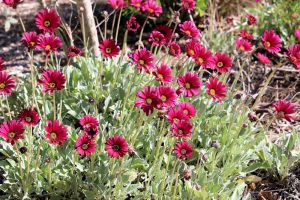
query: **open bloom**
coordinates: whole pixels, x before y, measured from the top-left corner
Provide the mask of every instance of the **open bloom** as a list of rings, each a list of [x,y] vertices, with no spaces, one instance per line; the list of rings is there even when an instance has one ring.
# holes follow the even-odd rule
[[[210,51],[200,45],[195,47],[194,52],[193,58],[197,64],[201,66],[205,69],[210,67],[213,66],[213,57],[211,51]]]
[[[165,42],[165,38],[163,34],[158,31],[152,31],[150,34],[149,38],[149,42],[150,42],[155,46],[160,46],[164,44]]]
[[[300,44],[298,44],[288,47],[288,50],[287,55],[290,61],[300,70]]]
[[[191,21],[186,21],[182,24],[179,24],[180,31],[187,37],[190,38],[198,38],[200,33],[195,24]]]
[[[236,45],[239,50],[243,52],[248,52],[252,50],[252,46],[251,42],[247,41],[249,40],[243,39],[237,39],[236,41]]]
[[[281,41],[281,39],[279,35],[278,36],[274,30],[265,30],[265,31],[262,37],[261,38],[262,43],[264,46],[269,52],[274,54],[279,52],[280,51],[282,46]]]
[[[89,137],[85,135],[80,137],[76,140],[76,142],[75,147],[77,152],[82,156],[87,156],[93,154],[96,150],[96,144],[94,140],[93,140]]]
[[[140,11],[142,7],[142,1],[144,0],[130,0],[130,5],[134,7],[135,7],[136,10]]]
[[[28,108],[24,109],[19,113],[18,118],[20,121],[21,122],[25,125],[30,126],[34,126],[38,124],[40,120],[40,118],[38,114],[34,108]]]
[[[24,127],[22,123],[16,120],[12,120],[8,122],[4,122],[0,127],[0,136],[4,138],[5,140],[13,145],[20,139],[24,139],[24,138],[23,134],[25,130]]]
[[[126,6],[126,2],[123,0],[108,0],[109,5],[115,10],[122,9],[120,8],[125,8]]]
[[[145,48],[141,49],[138,49],[136,50],[128,56],[131,58],[133,64],[137,65],[137,69],[138,68],[140,72],[143,71],[147,72],[148,73],[150,68],[151,69],[154,68],[154,55],[149,51]]]
[[[182,138],[186,138],[191,136],[192,132],[193,125],[188,121],[180,121],[177,123],[172,124],[172,132],[175,137]]]
[[[106,39],[101,42],[99,46],[100,50],[106,59],[107,58],[112,58],[118,55],[120,51],[120,47],[117,45],[113,39]]]
[[[267,65],[271,63],[271,60],[265,55],[260,53],[256,53],[258,54],[256,55],[258,60],[259,60],[260,63]]]
[[[8,74],[4,71],[0,71],[0,95],[5,95],[10,96],[13,90],[15,89],[16,85],[15,79],[10,75]]]
[[[157,26],[154,30],[155,31],[157,31],[163,34],[165,41],[165,43],[169,43],[172,39],[172,32],[173,32],[171,28],[165,25],[161,25]]]
[[[171,42],[169,46],[169,50],[168,53],[173,56],[176,57],[180,55],[181,53],[181,49],[179,45],[180,44],[178,44],[175,42]]]
[[[65,85],[66,79],[64,74],[58,70],[57,70],[50,69],[43,72],[41,79],[38,80],[39,84],[41,84],[43,87],[43,92],[47,93],[47,92],[53,95],[55,91],[59,91],[64,89],[65,87]]]
[[[177,109],[174,107],[170,109],[169,110],[167,114],[167,118],[169,122],[169,123],[173,124],[174,123],[176,124],[180,122],[181,121],[188,121],[189,119],[189,117],[182,111],[184,110],[178,109]]]
[[[159,102],[159,100],[157,94],[157,90],[155,87],[145,86],[143,90],[139,91],[136,96],[137,96],[137,100],[135,102],[135,107],[141,107],[146,114],[147,115],[151,114],[153,112],[154,108],[156,108]]]
[[[222,100],[226,95],[226,87],[221,81],[219,82],[218,78],[209,78],[209,79],[206,84],[206,92],[214,101],[219,100],[217,101],[222,102]]]
[[[250,14],[249,13],[246,17],[247,19],[247,23],[250,25],[256,25],[257,24],[257,20],[256,17]]]
[[[8,6],[12,7],[12,8],[16,9],[17,5],[23,2],[23,0],[3,0],[3,3],[7,5]]]
[[[182,1],[182,6],[183,10],[193,11],[195,8],[195,4],[196,6],[195,0],[182,0],[181,3]]]
[[[175,91],[172,87],[168,86],[159,86],[157,89],[157,95],[160,100],[158,106],[158,108],[173,106],[175,103],[177,99],[177,96]]]
[[[66,141],[68,140],[68,136],[67,129],[64,124],[62,124],[57,120],[51,121],[53,120],[48,120],[47,126],[46,124],[44,127],[44,128],[46,132],[45,136],[49,141],[50,144],[54,144],[61,145]]]
[[[84,131],[85,134],[91,138],[95,138],[99,133],[99,122],[96,118],[91,115],[87,115],[83,117],[82,117],[79,122]]]
[[[298,30],[295,30],[294,34],[295,38],[299,41],[297,42],[300,43],[300,29],[296,29]]]
[[[52,52],[58,51],[56,50],[61,47],[62,44],[60,38],[52,34],[50,35],[40,35],[37,42],[39,44],[36,46],[44,50],[47,55]]]
[[[200,44],[201,43],[195,40],[190,40],[186,43],[185,48],[186,51],[188,56],[193,57],[195,55],[196,49],[197,48],[199,48],[204,47]]]
[[[4,70],[5,68],[5,62],[3,58],[1,56],[0,59],[0,71]]]
[[[57,10],[51,9],[45,8],[47,9],[44,9],[37,14],[35,18],[36,24],[36,25],[39,29],[44,31],[45,32],[55,32],[55,30],[59,27],[60,23],[60,18],[57,13],[56,11]]]
[[[163,83],[171,83],[174,79],[174,77],[172,75],[172,70],[169,66],[165,64],[161,64],[158,68],[157,66],[156,68],[153,72],[152,71],[153,75],[157,78],[155,79]]]
[[[146,12],[152,16],[156,16],[159,17],[162,12],[162,7],[154,0],[148,0],[143,3],[142,4],[142,11]]]
[[[223,54],[219,52],[217,52],[214,58],[214,68],[220,73],[228,72],[229,70],[232,66],[232,61],[230,57],[226,54],[225,53]]]
[[[21,40],[22,41],[24,45],[26,45],[29,51],[36,48],[37,44],[38,36],[36,32],[25,32],[24,31],[23,36]]]
[[[283,100],[279,100],[274,104],[273,105],[277,112],[277,116],[279,119],[283,118],[290,122],[292,122],[294,118],[293,116],[292,116],[294,112],[295,114],[296,108],[295,110],[295,105],[291,102]]]
[[[245,29],[244,29],[240,31],[239,36],[244,39],[251,40],[253,40],[253,35],[250,33]]]
[[[130,17],[130,19],[126,22],[127,26],[127,29],[130,31],[135,32],[140,28],[140,24],[137,22],[135,17]]]
[[[191,146],[188,142],[184,141],[185,142],[180,142],[176,143],[174,151],[177,157],[180,158],[187,158],[191,156],[192,156],[193,151],[192,144]]]
[[[108,138],[105,144],[105,152],[106,150],[109,156],[109,157],[116,158],[123,157],[128,151],[128,144],[126,140],[125,140],[123,136],[115,135],[115,136]]]
[[[191,118],[195,116],[197,111],[193,105],[194,104],[192,104],[188,102],[182,102],[178,104],[178,110],[183,112],[188,118]]]
[[[69,58],[78,57],[76,56],[81,56],[83,53],[80,48],[79,48],[75,46],[69,46],[67,52],[67,57]]]
[[[199,78],[198,74],[190,72],[188,72],[182,76],[179,76],[177,81],[178,83],[181,87],[178,92],[178,93],[182,93],[183,92],[186,97],[190,97],[199,95],[199,89],[201,86],[200,78]]]

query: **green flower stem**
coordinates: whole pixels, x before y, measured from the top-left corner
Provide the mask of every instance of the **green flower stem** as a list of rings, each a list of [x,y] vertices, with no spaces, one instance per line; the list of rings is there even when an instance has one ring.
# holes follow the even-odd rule
[[[53,120],[56,120],[56,102],[55,93],[54,91],[53,98]]]
[[[20,176],[20,180],[22,188],[26,194],[27,190],[26,187],[26,183],[24,183],[24,178],[23,178],[24,176],[22,167],[22,163],[20,162],[22,162],[21,157],[19,150],[18,145],[16,142],[14,146],[15,148],[15,150],[17,154],[18,163],[19,167]]]
[[[118,40],[118,36],[120,24],[122,14],[123,8],[121,8],[118,19],[116,32],[115,39],[116,44]]]
[[[32,139],[33,127],[31,126],[27,127],[29,128],[29,134],[27,138],[28,140],[28,146],[27,161],[27,171],[26,175],[27,179],[26,183],[29,187],[31,186],[30,179],[31,179],[30,172],[31,159],[32,149]]]
[[[2,115],[6,121],[7,120],[6,117],[7,119],[6,115],[4,111],[4,106],[1,98],[0,100],[0,106],[2,114]]]
[[[114,12],[113,20],[112,24],[111,33],[111,40],[113,37],[114,33],[114,29],[116,18],[116,12]]]
[[[179,175],[180,165],[178,165],[178,168],[176,174],[176,181],[175,182],[173,194],[173,198],[171,199],[176,199],[175,196],[176,196],[177,186],[180,174]]]
[[[142,37],[144,30],[146,24],[149,18],[149,16],[148,14],[142,26],[141,31],[139,36],[138,45],[138,49],[140,49],[142,42]]]
[[[8,101],[8,97],[6,97],[6,102],[8,110],[8,115],[10,119],[11,120],[12,120],[12,116],[10,106]]]

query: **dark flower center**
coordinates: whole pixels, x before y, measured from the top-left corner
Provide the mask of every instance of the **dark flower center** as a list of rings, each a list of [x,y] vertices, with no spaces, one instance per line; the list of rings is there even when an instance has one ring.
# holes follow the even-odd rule
[[[53,82],[49,83],[49,85],[50,88],[55,88],[56,86],[57,85]]]
[[[25,117],[25,121],[27,122],[31,122],[31,117]]]
[[[112,146],[112,149],[115,151],[119,151],[120,150],[120,146],[117,144],[116,144]]]
[[[180,152],[183,156],[184,155],[187,153],[187,150],[185,149],[181,149]]]
[[[96,130],[92,128],[89,128],[88,133],[87,131],[88,135],[94,136],[96,134]]]
[[[184,133],[182,129],[179,129],[178,132],[181,136],[183,133]]]
[[[52,23],[48,20],[46,20],[45,19],[44,24],[45,27],[49,27],[51,24]]]
[[[105,52],[109,54],[110,52],[111,54],[111,47],[110,49],[109,47],[105,49]]]
[[[50,138],[54,140],[57,138],[57,134],[55,132],[51,132],[53,133],[50,133]]]
[[[84,144],[81,146],[83,150],[89,149],[88,148],[88,144]]]
[[[218,62],[217,65],[219,67],[223,67],[224,66],[223,62]]]
[[[8,132],[8,137],[12,139],[15,137],[16,133],[14,132],[10,132],[9,134]]]
[[[0,83],[0,89],[4,89],[6,86],[6,84],[4,83]]]

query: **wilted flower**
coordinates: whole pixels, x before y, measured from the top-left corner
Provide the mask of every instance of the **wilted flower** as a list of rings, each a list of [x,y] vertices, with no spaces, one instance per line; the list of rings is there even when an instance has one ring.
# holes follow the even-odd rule
[[[279,35],[276,34],[274,30],[265,30],[265,31],[262,37],[261,36],[261,40],[264,46],[269,52],[274,54],[279,52],[281,47],[282,47],[281,43],[281,39]]]
[[[192,145],[191,145],[187,142],[183,141],[185,142],[180,142],[176,143],[174,151],[177,157],[180,158],[187,158],[191,156],[192,156],[193,150]]]
[[[221,81],[219,82],[218,78],[209,78],[209,79],[206,84],[206,92],[214,101],[219,100],[217,101],[222,102],[222,100],[226,95],[226,87]]]
[[[64,124],[62,124],[57,120],[51,121],[53,120],[48,120],[47,124],[48,125],[44,126],[46,132],[47,132],[45,136],[49,141],[50,144],[62,145],[64,142],[68,140],[68,136],[67,129]]]
[[[12,76],[8,74],[4,71],[0,71],[0,95],[5,95],[10,96],[13,90],[13,88],[14,90],[16,86],[16,82],[15,80]]]
[[[147,86],[142,89],[144,90],[138,91],[137,95],[136,95],[138,99],[135,102],[135,107],[141,107],[146,114],[147,115],[151,114],[153,112],[154,108],[156,108],[159,102],[159,100],[157,96],[157,89],[153,87]]]
[[[253,35],[250,33],[246,31],[248,30],[244,29],[240,31],[239,36],[242,38],[250,40],[253,40]]]
[[[195,0],[182,0],[182,6],[183,10],[193,11],[195,8],[195,4],[196,6]]]
[[[44,31],[45,32],[55,32],[55,30],[59,27],[60,23],[60,18],[57,13],[56,10],[52,9],[50,9],[46,8],[39,12],[35,18],[36,24],[36,25],[39,29]]]
[[[248,115],[249,120],[252,122],[254,122],[258,120],[258,119],[257,115],[253,112],[249,112]]]
[[[191,171],[187,169],[186,168],[183,172],[183,176],[185,180],[189,180],[191,177]]]
[[[38,39],[38,43],[37,47],[38,47],[44,50],[47,55],[53,52],[57,51],[57,49],[61,47],[62,44],[60,38],[52,34],[48,35],[40,35]]]
[[[187,37],[190,38],[198,38],[200,33],[195,24],[191,21],[186,21],[182,24],[179,24],[180,31]]]
[[[173,56],[176,57],[180,55],[181,53],[181,49],[179,45],[175,42],[171,42],[169,46],[169,50],[168,53]]]
[[[3,3],[7,5],[8,6],[12,7],[12,8],[16,9],[17,5],[23,2],[23,0],[3,0]]]
[[[87,156],[93,154],[96,150],[96,143],[89,137],[85,135],[80,137],[76,140],[76,142],[75,147],[77,152],[82,156]]]
[[[38,36],[36,32],[25,32],[24,31],[23,36],[21,40],[22,41],[24,45],[26,45],[29,51],[36,48],[38,40]]]
[[[67,52],[67,54],[68,58],[72,58],[74,57],[81,56],[83,53],[80,48],[79,48],[75,46],[69,46]]]
[[[181,93],[183,92],[186,97],[190,97],[199,95],[199,89],[201,86],[200,78],[199,78],[198,74],[192,72],[188,72],[182,76],[179,76],[177,81],[178,83],[181,87],[178,92]]]
[[[295,119],[294,118],[292,115],[296,110],[295,105],[291,102],[283,100],[279,100],[274,104],[273,105],[277,112],[277,116],[279,119],[283,118],[290,122],[291,122]]]
[[[256,53],[258,54],[256,55],[258,60],[259,60],[260,63],[265,64],[267,65],[271,63],[271,60],[265,55],[260,53]]]
[[[287,55],[290,61],[300,70],[300,44],[298,44],[288,47],[288,50]]]
[[[246,17],[247,19],[247,23],[250,25],[256,25],[257,24],[257,20],[256,17],[250,14],[249,13]]]
[[[41,84],[43,87],[43,92],[47,93],[47,92],[53,95],[55,91],[59,91],[64,89],[66,80],[65,76],[61,71],[57,70],[50,69],[43,72],[41,79],[38,80],[39,84]]]
[[[84,131],[85,134],[91,138],[95,138],[99,133],[99,122],[96,118],[91,115],[87,115],[83,117],[82,117],[79,122]]]
[[[106,39],[101,42],[103,43],[100,43],[99,48],[102,53],[103,54],[105,58],[112,58],[118,55],[120,51],[120,48],[113,39]]]
[[[3,58],[1,56],[0,59],[0,71],[4,70],[5,68],[5,62]]]
[[[154,68],[154,55],[149,51],[145,48],[141,49],[138,49],[136,50],[128,56],[132,59],[132,63],[136,65],[140,72],[143,71],[147,72],[148,73],[150,68],[151,69]]]
[[[174,79],[174,77],[172,75],[172,70],[169,66],[165,64],[161,64],[158,68],[157,66],[156,68],[153,72],[152,71],[153,75],[157,78],[155,79],[163,83],[171,83]]]
[[[160,6],[159,5],[155,0],[148,0],[142,3],[142,11],[146,12],[152,16],[156,16],[159,17],[162,12],[162,7]]]
[[[18,118],[20,121],[21,122],[25,125],[30,126],[34,126],[38,124],[40,120],[40,118],[38,114],[34,108],[28,108],[24,109],[19,113]]]
[[[128,151],[128,144],[124,137],[117,135],[114,136],[109,138],[108,139],[105,144],[105,152],[106,150],[109,156],[109,157],[116,158],[123,157]]]
[[[237,48],[243,52],[248,52],[252,50],[252,46],[251,42],[247,41],[249,40],[243,39],[238,39],[237,38],[236,43]]]
[[[127,21],[126,25],[127,23],[127,29],[130,31],[135,32],[140,28],[140,24],[137,22],[135,17],[129,17],[131,18]]]
[[[232,66],[232,61],[230,57],[226,54],[225,53],[223,54],[219,52],[217,52],[214,58],[214,68],[220,73],[228,72],[229,70]]]
[[[20,139],[24,139],[24,138],[23,134],[25,130],[24,127],[22,123],[16,120],[12,120],[8,122],[4,122],[0,127],[0,136],[4,138],[5,140],[13,145]]]

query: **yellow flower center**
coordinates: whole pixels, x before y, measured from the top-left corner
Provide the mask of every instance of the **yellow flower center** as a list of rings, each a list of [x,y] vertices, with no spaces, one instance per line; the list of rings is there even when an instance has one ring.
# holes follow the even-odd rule
[[[45,19],[44,24],[45,27],[49,27],[51,24],[52,23],[48,20],[46,20]]]
[[[189,113],[187,109],[185,109],[184,108],[183,113],[187,115]]]
[[[0,89],[4,89],[6,86],[6,84],[4,83],[0,83]]]
[[[146,62],[142,59],[140,59],[139,62],[140,65],[144,65],[145,63]]]
[[[147,98],[146,100],[147,104],[151,105],[150,104],[152,103],[152,99],[151,98]]]
[[[53,131],[50,135],[50,138],[54,140],[55,139],[57,138],[57,134],[54,132]]]
[[[88,144],[83,144],[82,147],[83,151],[84,150],[88,149]]]
[[[36,43],[32,41],[33,42],[31,42],[28,44],[32,47],[36,45]]]
[[[14,132],[10,132],[9,134],[8,132],[8,137],[12,139],[15,137],[16,133]]]
[[[191,31],[187,30],[185,31],[186,35],[191,36]]]
[[[199,56],[198,61],[201,65],[202,64],[204,60],[200,57]]]
[[[149,9],[148,10],[149,13],[153,13],[155,11],[151,8]]]
[[[271,45],[271,43],[267,41],[266,43],[265,41],[265,46],[268,47],[272,46]]]
[[[167,99],[168,98],[164,95],[163,96],[162,94],[161,99],[164,103]]]
[[[223,62],[218,62],[217,65],[219,67],[223,67],[224,63],[223,65]]]
[[[105,49],[106,53],[109,53],[107,54],[111,53],[111,48],[107,48]]]
[[[45,48],[46,50],[50,50],[51,48],[51,44],[50,46],[49,44],[45,46]]]
[[[50,83],[49,84],[50,89],[51,88],[55,88],[56,86],[56,84],[52,82]]]
[[[240,50],[243,51],[245,51],[245,47],[242,45],[241,47],[240,45]]]
[[[157,78],[163,79],[165,77],[161,74],[156,75],[159,77]]]
[[[179,119],[175,118],[173,118],[173,122],[176,123],[180,122],[179,121]]]
[[[191,87],[190,83],[186,82],[188,83],[185,83],[185,87],[186,89],[190,89]]]
[[[214,96],[216,93],[215,89],[210,89],[209,94],[210,92],[210,95]]]
[[[191,49],[187,52],[189,52],[189,55],[193,56],[195,53],[196,52],[192,49]]]

